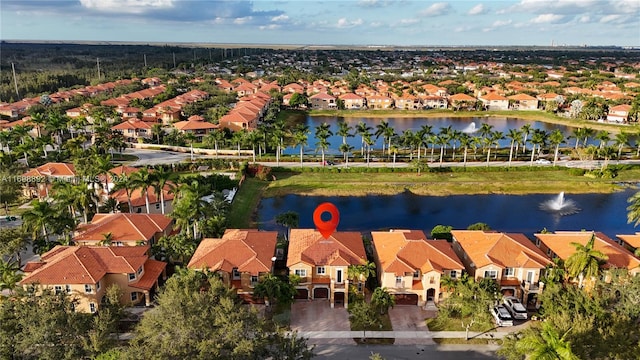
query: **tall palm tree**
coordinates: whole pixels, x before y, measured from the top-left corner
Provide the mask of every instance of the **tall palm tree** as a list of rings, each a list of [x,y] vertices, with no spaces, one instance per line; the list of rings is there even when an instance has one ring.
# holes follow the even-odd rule
[[[438,133],[439,140],[438,142],[440,146],[441,154],[441,158],[440,163],[442,163],[442,159],[444,156],[446,152],[446,147],[450,144],[453,130],[451,125],[449,125],[449,126],[441,128],[440,129]]]
[[[19,265],[14,262],[9,260],[5,261],[1,256],[0,259],[0,291],[8,290],[11,294],[16,288],[18,283],[22,278]]]
[[[463,166],[466,167],[467,158],[468,152],[469,147],[471,146],[472,138],[469,134],[463,132],[460,136],[459,140],[460,142],[460,146],[463,150]]]
[[[519,131],[516,129],[509,129],[509,130],[506,136],[510,141],[510,148],[508,164],[509,168],[511,165],[512,160],[515,144],[518,142],[521,135]]]
[[[54,111],[49,114],[48,119],[45,128],[53,135],[55,139],[55,143],[59,146],[62,144],[63,140],[64,129],[66,129],[68,125],[69,119],[67,116],[58,111]]]
[[[560,130],[556,129],[557,130],[552,131],[550,135],[549,136],[549,140],[551,144],[555,147],[554,154],[553,166],[556,166],[557,160],[558,160],[559,148],[562,143],[564,143],[565,139],[564,136]]]
[[[155,136],[156,138],[156,143],[159,144],[160,144],[160,138],[163,133],[163,131],[162,124],[158,123],[152,125],[151,130],[152,136]]]
[[[433,135],[433,127],[430,125],[422,125],[418,131],[418,136],[421,140],[420,144],[425,146],[425,156],[426,158],[427,152],[426,151],[429,143],[430,143],[429,139]]]
[[[256,161],[256,146],[260,146],[259,145],[261,141],[260,135],[258,131],[249,131],[247,134],[246,139],[247,143],[251,145],[252,149],[252,159],[255,164]]]
[[[488,123],[483,123],[478,131],[478,133],[481,138],[486,139],[490,137],[493,131],[493,125],[487,124]],[[483,140],[483,152],[486,152],[486,146],[487,142]]]
[[[365,123],[366,122],[360,121],[356,126],[355,130],[358,135],[360,135],[361,139],[361,156],[364,156],[365,140],[365,136],[369,135],[370,137],[370,131],[373,129]]]
[[[165,212],[165,203],[164,198],[165,188],[168,188],[169,191],[173,191],[176,187],[173,181],[175,180],[177,176],[174,172],[166,170],[164,167],[161,167],[155,171],[151,175],[153,181],[152,185],[157,199],[160,199],[161,205],[161,212],[164,216]]]
[[[348,123],[343,120],[342,121],[338,121],[338,129],[336,133],[336,135],[341,136],[342,138],[342,144],[346,144],[346,141],[347,137],[352,137],[355,135],[350,132],[354,129],[348,124]]]
[[[607,260],[608,256],[602,252],[594,249],[596,235],[592,234],[590,238],[585,245],[579,243],[573,242],[570,244],[575,247],[576,251],[565,261],[565,265],[568,275],[572,277],[579,277],[579,287],[582,287],[584,278],[592,278],[597,276],[600,271],[600,263]]]
[[[38,235],[39,231],[41,236],[45,241],[49,242],[49,229],[48,229],[55,220],[56,210],[49,202],[45,201],[34,200],[31,204],[31,208],[22,214],[23,225],[27,231],[31,231],[33,239],[40,237]]]
[[[143,168],[138,171],[133,173],[130,178],[131,184],[133,190],[139,189],[141,193],[145,198],[145,202],[147,214],[150,213],[150,209],[148,189],[150,187],[153,185],[154,181],[152,174],[149,172],[147,168]]]
[[[599,131],[596,135],[596,139],[600,141],[599,145],[599,149],[602,149],[610,140],[610,135],[608,131],[602,130],[603,131]]]
[[[118,181],[114,185],[110,192],[114,192],[123,189],[127,197],[128,211],[132,214],[131,192],[136,189],[136,180],[131,178],[132,177],[126,174],[123,174],[118,177]]]
[[[71,217],[75,219],[76,217],[76,210],[80,208],[81,206],[78,201],[79,197],[77,191],[79,189],[69,182],[55,182],[52,187],[53,195],[54,200],[58,205],[66,207]]]
[[[499,142],[504,139],[504,135],[503,132],[497,130],[492,132],[490,136],[494,146],[495,146],[494,160],[497,160],[497,156],[499,148]]]
[[[546,140],[546,132],[543,130],[538,130],[536,129],[533,133],[531,139],[532,146],[531,153],[531,159],[530,166],[534,165],[533,164],[534,157],[536,153],[536,148],[541,149],[544,144]],[[539,154],[540,150],[538,150]]]
[[[583,136],[584,136],[583,142],[583,146],[586,146],[589,138],[594,136],[596,133],[594,129],[587,127],[585,127]]]
[[[102,233],[103,238],[99,243],[99,245],[104,246],[111,246],[113,241],[113,234],[112,232]]]
[[[345,163],[345,167],[348,168],[349,154],[354,148],[353,146],[347,143],[340,144],[339,151],[343,153],[343,155]]]
[[[614,144],[618,149],[618,153],[617,154],[619,159],[621,158],[622,152],[624,146],[629,146],[629,134],[624,132],[620,132],[615,135]]]
[[[627,201],[630,205],[627,208],[627,223],[634,223],[634,227],[640,224],[640,190],[630,197]]]
[[[491,149],[495,143],[496,145],[497,143],[497,142],[492,134],[488,136],[483,138],[483,142],[487,150],[486,165],[488,168],[490,159]]]
[[[387,313],[389,308],[395,306],[395,297],[391,295],[387,289],[383,287],[378,287],[380,288],[376,288],[372,294],[371,300],[371,304],[378,310],[381,315]]]
[[[198,228],[199,222],[205,215],[205,211],[208,204],[203,198],[211,191],[196,181],[181,185],[178,189],[178,199],[174,201],[174,208],[170,216],[176,220],[176,227],[180,227],[181,231],[194,239],[198,239]],[[193,231],[192,234],[189,234],[190,227]]]
[[[603,157],[604,160],[602,164],[601,169],[602,170],[606,169],[610,160],[611,159],[617,155],[616,150],[611,146],[606,146],[604,147],[598,151],[598,155]]]
[[[211,145],[213,145],[215,152],[216,157],[218,157],[218,151],[219,145],[224,139],[225,135],[223,131],[219,130],[214,130],[210,132],[204,137],[203,141],[207,147],[211,147]]]
[[[300,149],[300,161],[301,169],[303,166],[303,161],[304,147],[307,146],[308,142],[309,126],[302,124],[298,124],[294,130],[293,138],[294,146],[298,146]]]
[[[318,140],[316,144],[316,148],[321,150],[322,161],[323,167],[325,163],[325,152],[329,147],[330,143],[328,142],[328,138],[333,135],[332,131],[330,129],[330,125],[324,121],[320,126],[316,127],[315,134],[316,139]]]
[[[523,153],[527,152],[526,151],[526,146],[528,138],[532,131],[532,127],[531,125],[527,123],[521,127],[520,131],[523,137],[523,143],[522,141],[523,147]]]
[[[288,211],[277,215],[275,219],[276,224],[281,225],[285,227],[287,231],[285,240],[288,241],[289,239],[290,229],[299,227],[299,213],[292,211]]]
[[[89,218],[89,214],[91,210],[91,206],[94,205],[96,213],[98,211],[97,206],[98,202],[98,198],[94,189],[87,187],[86,184],[81,183],[73,185],[76,189],[75,191],[76,195],[77,204],[81,207],[83,214],[83,219],[85,224],[88,223]]]
[[[586,135],[586,128],[574,128],[572,132],[573,133],[573,137],[575,137],[575,142],[574,149],[576,149],[577,150],[579,145],[582,140]]]

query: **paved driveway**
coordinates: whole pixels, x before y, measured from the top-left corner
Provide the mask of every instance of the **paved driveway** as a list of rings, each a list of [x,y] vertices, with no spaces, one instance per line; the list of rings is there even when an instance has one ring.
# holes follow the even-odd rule
[[[299,300],[293,304],[292,303],[290,325],[292,331],[350,331],[350,326],[347,310],[339,305],[332,309],[328,300],[315,300],[311,301],[305,300]],[[337,339],[310,339],[310,342],[316,344],[347,344],[351,345],[355,343],[351,338],[341,338]]]
[[[399,305],[389,309],[389,315],[392,325],[394,331],[429,331],[425,321],[428,316],[428,312],[421,307],[412,305]],[[426,345],[434,344],[433,340],[429,339],[408,339],[396,338],[394,344],[399,345],[419,344]]]

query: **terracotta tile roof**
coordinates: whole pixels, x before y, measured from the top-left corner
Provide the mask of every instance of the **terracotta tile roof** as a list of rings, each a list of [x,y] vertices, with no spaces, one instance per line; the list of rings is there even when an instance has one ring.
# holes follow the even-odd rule
[[[147,241],[153,238],[155,234],[164,232],[171,227],[172,219],[162,214],[144,214],[122,213],[114,214],[96,214],[89,225],[84,228],[82,233],[74,237],[74,241],[78,242],[87,241],[100,241],[104,238],[103,234],[111,233],[114,241],[124,241],[128,242]]]
[[[356,94],[352,93],[346,93],[344,94],[339,96],[340,99],[345,100],[362,100],[364,99],[360,96]]]
[[[150,130],[152,126],[147,122],[136,119],[130,119],[112,127],[110,128],[113,130],[128,130],[141,129]]]
[[[508,97],[508,99],[513,100],[521,101],[525,100],[529,101],[531,100],[535,100],[537,99],[529,95],[522,93],[514,95]]]
[[[595,235],[594,249],[602,252],[608,256],[608,259],[605,267],[610,267],[625,268],[631,270],[640,267],[640,259],[635,257],[625,248],[618,244],[601,232],[571,231],[556,231],[555,233],[539,234],[533,234],[546,246],[564,261],[574,253],[576,249],[571,243],[578,243],[584,245],[591,239],[592,235]]]
[[[136,283],[128,284],[132,287],[146,290],[150,290],[163,272],[167,265],[167,263],[151,259],[148,259],[144,264],[144,273],[140,279]]]
[[[326,240],[316,229],[292,229],[290,235],[287,265],[288,266],[303,262],[313,266],[318,265],[345,265],[362,264],[366,263],[366,255],[360,232],[335,232]]]
[[[482,99],[492,101],[504,101],[508,100],[507,98],[495,92],[490,92],[486,94],[479,97]]]
[[[640,248],[640,233],[636,233],[633,235],[615,235],[631,246],[635,248]]]
[[[539,249],[527,238],[523,234],[491,232],[487,232],[476,230],[452,230],[452,234],[455,241],[459,243],[464,251],[477,268],[483,267],[492,264],[502,268],[543,268],[551,262],[540,249]]]
[[[275,231],[261,231],[254,229],[227,229],[221,239],[215,239],[211,238],[202,240],[191,259],[188,265],[189,268],[196,269],[201,269],[206,268],[212,271],[221,270],[227,272],[231,272],[233,268],[237,268],[239,272],[248,272],[254,275],[257,275],[262,272],[271,272],[272,262],[271,258],[274,256],[278,233]]]
[[[310,97],[309,99],[313,99],[330,100],[334,100],[335,98],[335,97],[325,92],[321,92]]]
[[[42,176],[65,177],[72,177],[76,175],[75,169],[73,164],[63,163],[47,163],[42,165],[23,174],[24,177],[33,176]]]
[[[395,230],[387,232],[372,232],[373,241],[381,267],[384,272],[392,272],[399,276],[407,272],[413,272],[419,269],[422,273],[434,270],[443,273],[443,270],[464,269],[464,265],[460,261],[448,242],[445,240],[427,240],[424,232],[417,230]]]
[[[132,206],[146,206],[146,198],[141,189],[136,189],[130,192],[131,202]],[[110,194],[110,197],[114,198],[120,203],[127,203],[127,197],[125,189],[120,189]],[[159,196],[156,196],[154,188],[151,186],[147,188],[147,193],[149,197],[149,205],[155,204],[160,202]],[[173,199],[175,194],[171,191],[171,187],[167,185],[163,188],[164,198],[165,202]]]
[[[126,247],[82,246],[78,247],[72,246],[57,246],[48,252],[42,255],[39,263],[45,263],[40,266],[29,265],[24,268],[36,270],[27,274],[20,284],[38,283],[43,285],[66,284],[94,284],[101,280],[108,273],[119,274],[136,272],[145,262],[148,258],[149,246]]]
[[[460,94],[456,94],[449,97],[450,100],[455,101],[476,101],[476,99],[475,98],[468,95],[467,94],[459,93]]]
[[[197,120],[189,120],[185,121],[180,121],[173,124],[176,129],[184,131],[187,130],[201,130],[212,129],[216,129],[220,126],[205,121]]]

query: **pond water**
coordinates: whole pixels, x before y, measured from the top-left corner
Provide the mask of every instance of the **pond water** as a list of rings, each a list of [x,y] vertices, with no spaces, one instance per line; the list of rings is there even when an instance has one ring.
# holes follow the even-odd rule
[[[275,216],[286,211],[296,211],[300,216],[299,228],[314,228],[312,216],[316,206],[323,202],[328,201],[336,205],[340,212],[340,222],[337,230],[366,232],[383,229],[422,229],[429,236],[431,229],[438,224],[450,225],[457,229],[466,229],[470,224],[481,222],[488,224],[491,228],[498,231],[523,233],[529,236],[545,228],[550,231],[561,230],[591,230],[600,231],[613,238],[618,234],[633,234],[636,230],[632,224],[627,224],[627,199],[635,193],[638,189],[628,189],[624,191],[608,194],[565,194],[564,199],[573,203],[577,209],[577,213],[561,216],[556,213],[541,209],[541,204],[556,199],[558,195],[544,194],[516,195],[467,195],[440,197],[434,196],[423,196],[407,193],[389,196],[375,195],[359,197],[336,197],[291,195],[262,199],[257,212],[260,229],[283,231],[283,228],[275,223]]]
[[[334,135],[328,139],[330,144],[329,149],[326,153],[336,155],[340,154],[338,149],[342,141],[342,137],[336,135],[339,122],[346,122],[352,129],[350,133],[354,134],[356,125],[361,121],[365,123],[372,128],[371,133],[375,133],[377,125],[385,119],[394,130],[399,136],[406,130],[418,131],[424,125],[432,125],[432,131],[437,134],[441,129],[449,126],[453,129],[470,133],[474,129],[478,129],[485,123],[493,126],[493,131],[500,131],[505,134],[511,129],[519,129],[526,124],[530,124],[533,129],[540,129],[549,132],[559,128],[567,139],[572,134],[573,128],[562,125],[504,117],[499,117],[439,118],[375,118],[355,117],[351,118],[333,117],[321,117],[307,116],[303,123],[308,126],[310,130],[307,146],[304,153],[315,153],[317,140],[315,136],[315,128],[325,122],[329,124]],[[354,152],[360,151],[361,139],[357,134],[353,137],[347,138],[347,143],[354,147]],[[299,148],[288,147],[283,153],[290,155],[299,154]],[[371,149],[382,149],[382,137],[376,139],[372,136],[375,143]],[[508,147],[511,140],[505,139],[499,143],[501,147]]]

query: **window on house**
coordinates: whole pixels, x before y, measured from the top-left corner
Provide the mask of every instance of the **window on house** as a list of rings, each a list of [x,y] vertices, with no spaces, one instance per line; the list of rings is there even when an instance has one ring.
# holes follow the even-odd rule
[[[536,238],[535,245],[538,247],[540,247],[540,239]]]
[[[132,281],[136,279],[136,274],[134,273],[129,273],[128,276],[129,281]]]
[[[413,278],[416,279],[420,277],[420,272],[421,271],[417,270],[413,273]]]
[[[65,289],[67,294],[70,294],[72,291],[72,289],[70,285],[65,285]]]
[[[515,274],[515,269],[513,268],[505,268],[504,271],[504,276],[509,277],[513,277]]]
[[[396,276],[395,281],[396,279],[395,283],[396,281],[396,287],[401,287],[402,285],[402,279],[404,279],[400,276]]]
[[[455,270],[451,270],[450,273],[450,278],[455,279],[457,278],[457,271]]]
[[[486,270],[484,274],[484,278],[489,278],[496,279],[497,277],[497,271],[495,270]]]
[[[91,303],[89,304],[90,310],[91,313],[95,313],[96,311],[96,305],[95,303]]]
[[[115,246],[121,247],[124,246],[124,243],[119,241],[112,244]]]
[[[101,285],[99,280],[96,284],[96,290],[100,290]]]
[[[435,277],[431,276],[429,278],[429,282],[430,284],[434,284],[435,282]]]
[[[234,280],[236,280],[240,279],[240,273],[237,268],[233,268],[232,271],[232,276]]]
[[[156,210],[160,209],[160,203],[156,203],[155,206]]]
[[[253,286],[258,283],[259,277],[255,275],[252,275],[250,280],[251,282],[251,286]]]
[[[140,267],[137,271],[137,275],[140,275],[142,273],[143,269],[143,268],[141,265]]]
[[[93,288],[92,285],[89,284],[85,284],[84,287],[85,289],[85,293],[91,293],[93,292]]]
[[[324,266],[320,266],[316,268],[317,274],[320,275],[325,275],[325,268]]]
[[[552,253],[551,249],[547,249],[547,256],[551,257],[551,253]]]
[[[54,293],[57,295],[62,294],[63,290],[63,287],[60,285],[55,285],[54,288]]]
[[[295,275],[302,277],[306,277],[306,269],[295,269],[295,272],[294,270]]]
[[[133,302],[134,302],[138,300],[138,293],[136,292],[132,292],[130,295],[132,303]]]

